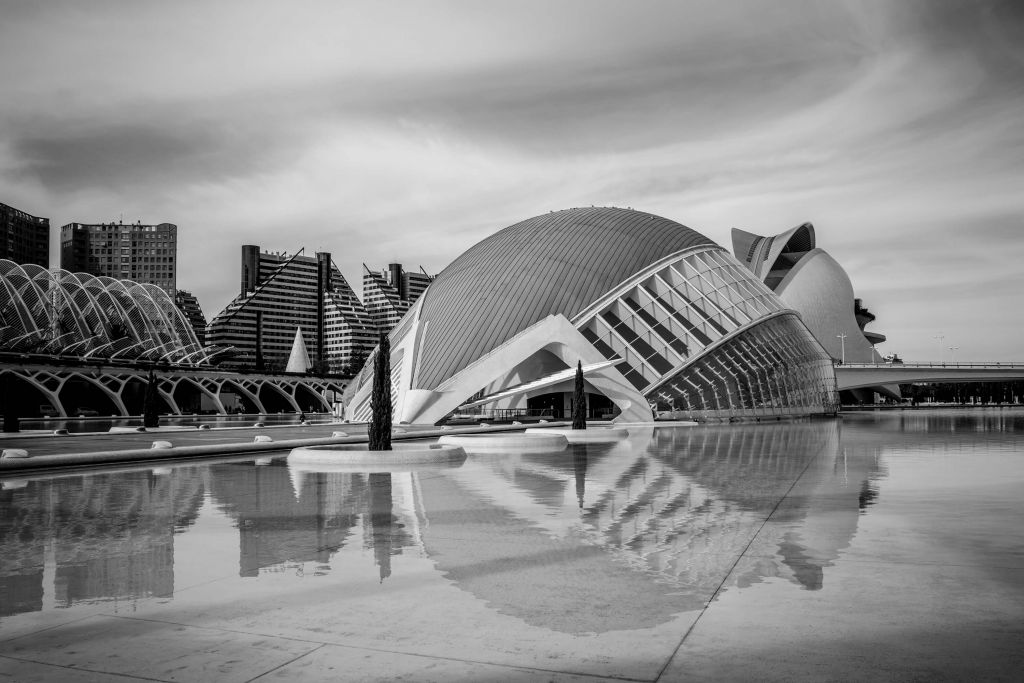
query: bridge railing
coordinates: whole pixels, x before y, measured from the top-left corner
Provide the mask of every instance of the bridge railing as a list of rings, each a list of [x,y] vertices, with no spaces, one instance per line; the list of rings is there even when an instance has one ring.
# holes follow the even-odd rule
[[[887,367],[896,368],[967,368],[990,369],[1024,369],[1024,363],[1012,362],[979,361],[959,362],[936,362],[920,361],[918,362],[911,362],[889,363],[885,362],[871,363],[835,363],[836,367],[861,368],[883,368]]]

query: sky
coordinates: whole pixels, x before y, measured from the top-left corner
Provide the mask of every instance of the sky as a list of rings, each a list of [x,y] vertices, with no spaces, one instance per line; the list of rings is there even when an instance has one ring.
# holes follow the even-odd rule
[[[327,251],[358,292],[364,263],[377,270],[394,261],[436,274],[467,248],[503,227],[551,210],[590,205],[632,207],[686,224],[731,250],[731,227],[770,236],[807,221],[815,225],[818,244],[841,263],[888,341],[878,349],[911,360],[1024,360],[1024,3],[932,0],[683,2],[578,0],[325,2],[0,0],[0,201],[51,221],[51,262],[58,265],[59,226],[71,222],[170,222],[179,226],[178,287],[195,293],[210,319],[237,294],[242,243],[274,251]]]

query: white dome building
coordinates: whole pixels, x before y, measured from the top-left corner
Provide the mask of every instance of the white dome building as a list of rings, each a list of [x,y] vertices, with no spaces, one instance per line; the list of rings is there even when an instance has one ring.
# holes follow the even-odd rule
[[[442,271],[390,335],[394,417],[399,422],[434,424],[466,410],[512,411],[547,410],[555,417],[565,414],[576,362],[583,363],[591,407],[622,420],[651,420],[653,410],[685,411],[696,417],[794,416],[833,412],[836,407],[835,375],[830,357],[793,311],[724,249],[701,234],[675,222],[643,212],[616,208],[581,208],[549,213],[509,226],[472,247]],[[369,417],[372,356],[352,385],[347,418],[366,421]]]

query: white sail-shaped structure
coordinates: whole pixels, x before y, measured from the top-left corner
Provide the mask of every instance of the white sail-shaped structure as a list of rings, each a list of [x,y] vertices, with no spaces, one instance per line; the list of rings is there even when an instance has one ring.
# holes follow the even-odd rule
[[[311,365],[306,347],[302,335],[301,328],[297,326],[292,348],[285,371],[301,373],[307,372]]]

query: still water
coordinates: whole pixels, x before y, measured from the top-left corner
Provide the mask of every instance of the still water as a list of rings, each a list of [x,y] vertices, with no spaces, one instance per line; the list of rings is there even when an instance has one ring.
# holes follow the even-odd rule
[[[871,596],[879,566],[919,579],[928,575],[905,567],[947,565],[980,567],[985,595],[995,591],[1014,639],[1024,633],[1024,410],[993,409],[846,414],[841,420],[773,424],[631,429],[626,442],[572,446],[561,452],[474,454],[456,465],[387,471],[313,471],[289,467],[284,458],[101,471],[27,479],[3,478],[0,493],[0,652],[7,637],[31,642],[33,631],[95,614],[142,615],[234,629],[270,628],[289,637],[329,632],[332,638],[363,637],[430,652],[449,652],[439,633],[505,632],[509,652],[555,638],[608,638],[632,649],[677,643],[708,606],[721,601],[723,615],[735,607],[743,620],[826,603],[828,614],[847,609],[851,589]],[[878,603],[900,611],[898,590]],[[489,645],[481,641],[475,651],[482,660]]]
[[[255,422],[261,422],[267,425],[300,424],[300,414],[290,413],[220,415],[207,414],[178,416],[166,415],[160,416],[160,426],[198,427],[201,423],[214,428],[250,426]],[[100,433],[109,431],[112,427],[139,427],[144,424],[141,418],[102,417],[80,418],[24,418],[19,421],[22,431],[51,431],[59,429],[66,429],[71,433]],[[328,422],[333,420],[333,416],[320,414],[301,415],[315,422]]]

